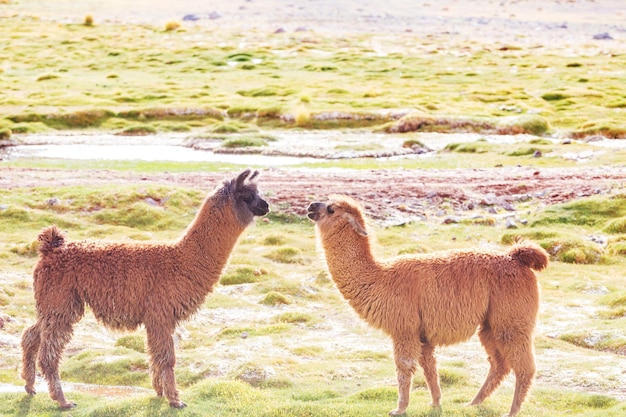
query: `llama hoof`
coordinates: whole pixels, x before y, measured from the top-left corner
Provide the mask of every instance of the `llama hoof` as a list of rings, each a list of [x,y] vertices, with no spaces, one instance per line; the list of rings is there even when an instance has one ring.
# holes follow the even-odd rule
[[[406,411],[402,411],[402,412],[397,409],[390,411],[389,414],[391,416],[406,416]]]
[[[65,410],[72,409],[76,407],[76,403],[70,401],[59,405],[61,409]]]
[[[32,395],[30,396],[36,395],[36,389],[35,391],[34,387],[25,386],[25,391],[28,393],[26,394]]]
[[[180,401],[173,401],[175,402],[170,402],[170,407],[175,408],[179,408],[179,409],[183,408],[187,406],[184,402]]]

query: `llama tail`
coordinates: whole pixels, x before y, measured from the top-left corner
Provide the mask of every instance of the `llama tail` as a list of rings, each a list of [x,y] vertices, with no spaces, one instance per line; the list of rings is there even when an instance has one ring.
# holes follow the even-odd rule
[[[40,243],[39,248],[39,252],[44,255],[52,252],[53,250],[62,246],[65,244],[65,238],[63,233],[55,226],[50,226],[41,231],[38,236],[38,240]]]
[[[509,253],[511,257],[517,260],[522,264],[536,271],[540,271],[546,268],[549,262],[549,254],[541,247],[534,243],[525,241],[518,243],[512,247]]]

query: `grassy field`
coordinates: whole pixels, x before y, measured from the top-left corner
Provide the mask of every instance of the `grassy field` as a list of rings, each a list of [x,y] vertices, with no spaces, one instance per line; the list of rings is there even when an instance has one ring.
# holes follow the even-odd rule
[[[79,323],[62,367],[62,380],[76,384],[68,396],[80,403],[73,416],[114,415],[163,415],[370,416],[385,415],[394,405],[396,394],[390,343],[382,333],[371,329],[359,320],[332,284],[316,251],[313,227],[308,220],[282,215],[278,206],[267,222],[260,221],[243,236],[219,285],[196,316],[177,331],[177,378],[189,407],[181,411],[170,410],[166,402],[155,399],[151,392],[142,332],[121,335],[101,328],[90,313]],[[596,197],[535,211],[526,228],[512,233],[501,228],[470,221],[451,226],[422,221],[399,227],[375,227],[380,256],[463,247],[506,244],[514,234],[533,238],[553,252],[556,246],[568,247],[540,277],[543,303],[536,343],[539,373],[537,383],[521,414],[527,416],[572,414],[587,416],[616,416],[624,414],[623,387],[625,296],[623,282],[626,265],[624,238],[625,196],[619,194],[609,197]],[[71,238],[142,240],[176,238],[190,220],[205,193],[185,188],[127,185],[95,190],[81,187],[0,190],[0,202],[8,207],[0,211],[1,312],[9,318],[3,331],[14,341],[34,317],[30,271],[36,259],[35,236],[40,228],[53,222],[70,231]],[[486,361],[476,338],[468,343],[438,351],[445,396],[441,413],[427,408],[428,394],[420,372],[416,376],[410,415],[496,416],[507,410],[512,394],[512,377],[480,408],[466,408],[463,404],[471,399],[486,374]],[[42,385],[35,399],[20,393],[1,393],[0,415],[60,415]],[[0,381],[5,386],[19,386],[19,349],[14,345],[2,351]],[[602,232],[611,237],[604,249],[579,237]],[[147,203],[148,198],[165,203],[157,207]],[[564,217],[578,221],[564,223]],[[59,201],[49,205],[51,197]]]
[[[62,22],[41,19],[36,13],[10,15],[11,4],[0,5],[7,11],[0,42],[0,127],[16,133],[62,129],[95,128],[130,134],[157,131],[184,131],[197,128],[223,133],[259,126],[326,128],[353,126],[375,126],[384,130],[480,131],[489,130],[538,133],[557,132],[577,137],[601,133],[608,137],[624,137],[626,99],[622,88],[626,56],[592,43],[565,50],[546,45],[506,44],[486,45],[476,41],[463,41],[444,34],[424,38],[410,32],[390,35],[359,33],[347,36],[310,31],[274,34],[252,28],[247,31],[184,25],[174,30],[155,24],[98,23],[90,24],[82,16]]]
[[[511,145],[493,144],[481,138],[469,143],[453,143],[430,158],[386,160],[363,158],[302,164],[303,168],[383,169],[476,169],[517,166],[574,168],[624,166],[626,150],[599,151],[592,143],[562,143],[562,138],[583,138],[599,134],[612,139],[626,138],[625,56],[617,41],[604,49],[593,42],[562,50],[548,43],[483,43],[442,33],[427,37],[411,32],[388,34],[354,33],[343,35],[312,31],[273,33],[261,28],[212,30],[210,26],[182,24],[178,21],[130,24],[81,15],[68,19],[50,19],[47,13],[38,13],[39,2],[0,0],[0,144],[24,141],[33,133],[112,132],[123,135],[186,132],[192,137],[221,139],[228,146],[261,146],[272,139],[268,129],[366,129],[419,142],[418,132],[529,133],[538,137]],[[142,330],[122,335],[102,328],[89,311],[77,327],[60,369],[68,398],[79,403],[73,411],[60,412],[39,379],[37,397],[26,396],[21,387],[19,337],[35,318],[31,271],[37,260],[37,233],[52,222],[68,232],[69,238],[138,241],[175,239],[185,229],[212,184],[202,188],[130,183],[103,187],[71,186],[0,189],[0,410],[1,416],[348,416],[382,416],[395,407],[396,387],[391,341],[359,319],[334,286],[317,251],[313,224],[278,204],[243,235],[220,282],[198,313],[176,331],[176,375],[187,409],[173,410],[151,390]],[[551,253],[552,265],[540,275],[542,303],[536,338],[538,376],[520,416],[622,416],[626,414],[626,289],[626,194],[621,183],[608,193],[546,207],[534,199],[517,206],[528,222],[511,231],[489,217],[469,218],[448,225],[431,218],[392,227],[373,222],[379,256],[472,247],[504,247],[518,235],[535,240]],[[512,375],[481,407],[466,407],[487,375],[487,360],[476,336],[466,344],[437,350],[444,396],[441,411],[428,407],[430,399],[420,370],[415,377],[409,416],[494,417],[507,412],[514,391]],[[96,168],[132,173],[234,171],[240,167],[224,164],[120,161],[17,160],[0,162],[3,166],[75,171],[77,178]],[[73,6],[63,1],[64,14]]]

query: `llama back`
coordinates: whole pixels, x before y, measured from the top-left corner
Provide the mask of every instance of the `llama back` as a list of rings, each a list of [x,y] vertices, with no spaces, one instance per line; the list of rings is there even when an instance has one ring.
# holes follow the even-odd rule
[[[65,236],[57,227],[53,225],[42,230],[38,236],[38,240],[40,243],[39,247],[39,251],[42,255],[46,255],[50,253],[54,250],[65,245]]]
[[[535,243],[525,241],[515,245],[510,249],[509,254],[513,259],[515,259],[523,265],[537,271],[542,271],[548,266],[549,260],[549,256],[545,250]]]

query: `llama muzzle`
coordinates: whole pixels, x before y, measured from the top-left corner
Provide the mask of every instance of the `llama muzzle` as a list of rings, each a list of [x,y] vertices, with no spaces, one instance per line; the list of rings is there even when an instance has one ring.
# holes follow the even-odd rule
[[[315,221],[319,220],[320,216],[320,211],[325,207],[325,203],[315,202],[309,205],[307,209],[307,217],[312,220]]]

